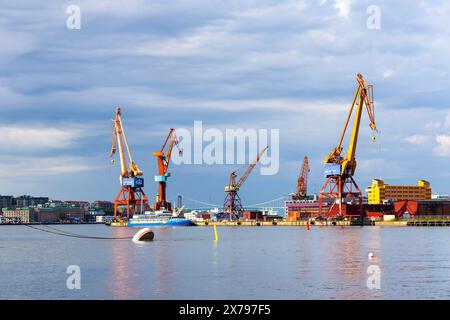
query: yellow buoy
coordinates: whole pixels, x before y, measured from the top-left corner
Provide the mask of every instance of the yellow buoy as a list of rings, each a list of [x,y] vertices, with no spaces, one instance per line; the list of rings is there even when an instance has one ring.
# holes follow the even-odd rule
[[[214,222],[214,233],[215,237],[214,241],[218,241],[219,240],[217,228],[217,226]]]

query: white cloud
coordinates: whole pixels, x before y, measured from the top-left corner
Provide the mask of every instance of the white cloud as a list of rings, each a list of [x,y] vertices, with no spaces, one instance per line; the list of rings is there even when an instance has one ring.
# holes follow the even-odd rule
[[[439,156],[450,156],[450,135],[440,135],[436,136],[436,141],[438,144],[438,145],[434,150],[435,154]]]
[[[392,77],[395,73],[393,70],[389,69],[388,69],[384,71],[383,74],[383,78],[388,78]]]
[[[41,149],[59,149],[68,147],[75,143],[77,139],[84,135],[81,129],[68,128],[66,129],[36,126],[5,126],[0,128],[0,148],[13,150],[34,149],[32,150]]]
[[[81,172],[93,170],[100,166],[92,165],[87,159],[79,157],[14,157],[13,161],[11,161],[10,157],[4,157],[0,159],[0,171],[2,172],[2,176],[8,177],[15,176],[13,177],[24,176],[28,177],[35,176],[52,175]]]
[[[422,145],[431,140],[432,138],[431,136],[427,135],[420,134],[416,134],[404,138],[404,140],[410,143],[417,145]]]
[[[443,125],[438,121],[430,121],[426,124],[425,128],[430,129],[437,129],[441,127]]]
[[[349,16],[351,8],[351,1],[349,0],[335,0],[334,8],[338,10],[338,14],[339,16],[345,18],[346,20]]]

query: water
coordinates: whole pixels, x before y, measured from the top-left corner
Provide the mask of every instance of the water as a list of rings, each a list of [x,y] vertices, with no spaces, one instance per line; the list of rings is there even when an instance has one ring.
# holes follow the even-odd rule
[[[214,244],[213,227],[153,228],[156,241],[136,244],[129,240],[114,241],[71,238],[41,232],[22,226],[0,226],[0,299],[20,298],[25,299],[450,299],[450,232],[449,228],[379,227],[312,227],[308,233],[303,227],[218,227],[220,240]],[[113,228],[100,225],[65,225],[56,227],[65,231],[88,235],[125,237],[133,235],[138,229],[130,228]],[[69,290],[66,286],[68,265],[78,265],[81,269],[81,290]],[[371,265],[378,265],[381,271],[381,289],[367,289],[367,268]],[[370,251],[375,255],[373,259],[367,258]]]

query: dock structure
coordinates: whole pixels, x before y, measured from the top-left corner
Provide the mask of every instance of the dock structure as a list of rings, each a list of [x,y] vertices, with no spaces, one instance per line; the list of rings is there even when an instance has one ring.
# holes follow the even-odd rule
[[[224,221],[214,222],[214,224],[210,223],[206,222],[196,222],[197,226],[214,226],[212,225],[223,226],[238,227],[240,226],[245,227],[256,226],[254,227],[265,226],[300,226],[304,227],[307,225],[307,221],[258,221],[253,220],[249,221]],[[329,221],[323,220],[325,221],[320,221],[310,222],[310,225],[319,226],[348,226],[353,225],[351,221],[346,220],[340,221]]]

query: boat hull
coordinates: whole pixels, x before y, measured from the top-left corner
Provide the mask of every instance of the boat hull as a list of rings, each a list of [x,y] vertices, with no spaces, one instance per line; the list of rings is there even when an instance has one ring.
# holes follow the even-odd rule
[[[186,219],[171,219],[167,220],[153,219],[142,219],[136,220],[130,219],[128,222],[128,226],[131,227],[136,227],[157,226],[192,226],[196,225],[190,220]]]

